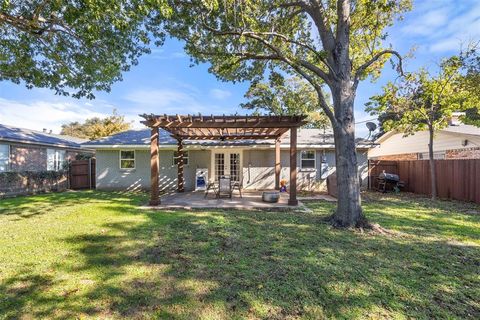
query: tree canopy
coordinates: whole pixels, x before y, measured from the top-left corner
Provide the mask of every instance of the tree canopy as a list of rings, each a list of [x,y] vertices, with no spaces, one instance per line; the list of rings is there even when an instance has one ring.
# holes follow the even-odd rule
[[[436,178],[434,156],[434,136],[436,132],[448,126],[454,112],[467,111],[463,119],[466,123],[468,119],[472,119],[471,124],[477,124],[473,115],[479,115],[480,106],[478,98],[479,84],[474,84],[470,78],[475,76],[471,69],[471,57],[477,55],[476,50],[468,50],[468,58],[464,53],[443,60],[440,64],[438,73],[432,75],[424,67],[417,72],[408,74],[395,83],[390,82],[383,89],[382,94],[373,96],[367,105],[367,109],[371,114],[380,116],[384,131],[398,130],[406,135],[411,135],[418,131],[429,130],[429,154],[431,177],[432,198],[436,199]]]
[[[74,0],[70,1],[56,0],[0,0],[0,81],[7,80],[16,83],[24,83],[28,88],[41,87],[53,89],[57,94],[93,98],[94,91],[109,91],[112,83],[122,79],[122,73],[137,63],[140,55],[149,51],[150,38],[148,33],[156,33],[158,45],[163,42],[162,27],[148,22],[161,19],[162,15],[169,15],[165,0],[106,0],[86,1]],[[157,9],[151,11],[152,5]]]
[[[358,226],[365,222],[360,203],[360,192],[355,141],[355,126],[354,103],[358,83],[369,76],[377,77],[389,57],[395,56],[395,66],[401,71],[401,54],[385,45],[386,29],[404,12],[411,8],[411,0],[299,0],[285,1],[271,0],[267,1],[253,0],[242,1],[230,0],[194,0],[186,2],[173,0],[171,17],[166,21],[165,30],[171,35],[185,41],[185,47],[195,63],[210,62],[210,71],[223,81],[260,81],[272,72],[289,76],[297,76],[308,82],[316,92],[319,105],[330,121],[335,138],[337,186],[345,192],[339,194],[337,209],[331,220],[334,225],[343,227]],[[333,103],[332,109],[324,92],[324,88],[329,88]]]
[[[477,98],[478,84],[474,85],[469,84],[470,79],[466,76],[464,58],[460,55],[442,61],[437,74],[433,74],[422,68],[417,72],[408,74],[396,82],[389,82],[383,89],[380,95],[373,96],[367,104],[367,110],[373,115],[378,115],[383,118],[382,125],[385,131],[396,130],[403,132],[407,135],[423,130],[433,129],[434,131],[447,127],[453,112],[466,111],[471,115],[477,114],[480,107]],[[463,118],[468,121],[468,116]]]
[[[317,94],[313,87],[306,81],[298,77],[285,78],[277,73],[272,73],[269,77],[269,82],[262,82],[254,81],[245,95],[249,102],[240,104],[242,108],[253,110],[257,113],[265,112],[276,115],[287,115],[304,114],[308,116],[307,120],[308,122],[307,127],[314,128],[325,128],[329,126],[329,121],[319,104]]]
[[[75,122],[71,122],[67,124],[62,124],[61,134],[66,135],[93,140],[111,135],[117,133],[131,129],[131,123],[125,121],[124,116],[119,115],[115,109],[112,115],[107,117],[103,118],[96,117],[88,119],[83,123]]]

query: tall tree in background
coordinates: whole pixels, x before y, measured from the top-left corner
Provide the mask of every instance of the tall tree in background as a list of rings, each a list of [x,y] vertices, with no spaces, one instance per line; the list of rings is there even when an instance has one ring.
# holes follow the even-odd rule
[[[147,23],[152,19],[160,20],[167,11],[164,0],[128,0],[65,1],[59,0],[0,0],[0,81],[7,80],[16,83],[24,83],[28,88],[37,87],[53,89],[57,94],[93,98],[93,93],[100,90],[109,91],[112,83],[121,80],[121,72],[129,70],[130,66],[138,63],[137,58],[143,53],[149,52],[148,46],[150,41],[147,32],[154,32],[158,39],[157,44],[163,43],[163,35],[160,29],[154,25]],[[156,11],[151,11],[145,4],[155,5]]]
[[[408,74],[397,83],[388,83],[383,89],[383,93],[371,98],[367,108],[373,115],[378,115],[384,119],[382,126],[385,131],[396,130],[402,132],[407,136],[419,131],[429,130],[429,140],[428,144],[431,180],[432,199],[436,200],[437,193],[434,154],[434,138],[436,131],[447,127],[453,112],[469,110],[471,114],[477,114],[480,107],[477,94],[479,84],[470,85],[465,72],[466,62],[464,54],[444,60],[441,64],[438,74],[433,75],[423,69],[415,73]]]
[[[107,117],[103,118],[96,117],[88,119],[83,123],[75,122],[71,122],[67,124],[62,125],[61,134],[68,135],[76,137],[88,139],[92,140],[104,137],[117,133],[131,129],[131,123],[125,121],[124,116],[119,115],[115,109],[112,115]]]
[[[170,34],[186,42],[186,50],[194,58],[194,62],[211,62],[210,71],[219,78],[227,81],[258,80],[272,71],[298,76],[309,82],[316,92],[319,103],[331,123],[335,138],[337,182],[339,191],[337,209],[332,218],[332,224],[343,227],[360,226],[365,222],[361,206],[355,140],[354,100],[359,82],[370,75],[377,76],[385,63],[392,55],[402,59],[396,51],[383,47],[386,36],[385,29],[403,12],[411,8],[411,0],[381,0],[375,1],[353,0],[313,0],[271,1],[249,0],[245,1],[229,0],[202,0],[182,1],[172,0],[172,14],[165,27]],[[329,106],[322,87],[329,87],[333,102],[333,111]]]
[[[262,82],[254,81],[245,95],[249,102],[240,104],[242,108],[252,110],[256,113],[260,114],[264,111],[270,114],[279,115],[287,115],[304,114],[308,116],[307,120],[308,122],[307,127],[314,128],[328,128],[330,122],[320,106],[318,100],[318,96],[315,90],[306,80],[296,77],[285,78],[277,73],[271,73],[268,82]],[[328,102],[331,98],[324,92],[324,94]]]

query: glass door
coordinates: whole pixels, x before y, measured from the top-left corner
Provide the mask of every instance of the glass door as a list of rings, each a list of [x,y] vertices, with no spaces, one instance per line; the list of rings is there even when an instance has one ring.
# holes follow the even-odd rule
[[[240,181],[240,157],[240,153],[230,153],[229,155],[230,161],[229,166],[230,178],[231,176],[232,181]]]
[[[225,151],[219,152],[215,151],[213,155],[213,160],[214,178],[216,182],[222,176],[230,176],[233,181],[240,181],[241,177],[241,152],[235,152]]]

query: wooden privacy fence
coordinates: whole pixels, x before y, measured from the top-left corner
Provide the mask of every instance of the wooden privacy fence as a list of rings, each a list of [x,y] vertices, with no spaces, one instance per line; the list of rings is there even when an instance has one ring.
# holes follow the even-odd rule
[[[438,197],[443,198],[480,203],[480,159],[454,159],[450,160],[435,160],[437,184],[437,191]],[[405,191],[411,192],[419,194],[431,195],[430,168],[429,160],[395,161],[388,161],[378,160],[376,161],[369,161],[369,189],[376,189],[378,175],[383,172],[398,174],[401,181],[405,182]]]
[[[96,185],[95,184],[95,174],[96,162],[94,158],[87,160],[77,160],[71,161],[69,173],[70,173],[70,188],[75,190],[82,189],[94,189]]]

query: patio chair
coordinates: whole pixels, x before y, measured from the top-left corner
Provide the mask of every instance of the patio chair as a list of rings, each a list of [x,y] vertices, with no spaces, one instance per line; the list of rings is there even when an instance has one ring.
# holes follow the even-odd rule
[[[234,190],[237,189],[239,192],[240,197],[243,198],[242,194],[243,184],[243,177],[241,177],[240,181],[232,181],[232,194]]]
[[[218,197],[227,196],[230,198],[232,198],[232,189],[231,178],[226,176],[219,178],[219,182]]]
[[[204,198],[207,198],[209,191],[213,191],[215,197],[218,197],[218,183],[209,181],[211,182],[208,182],[206,188]]]

